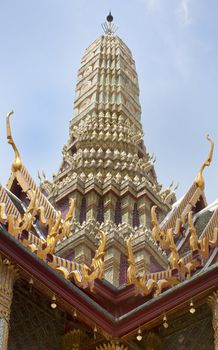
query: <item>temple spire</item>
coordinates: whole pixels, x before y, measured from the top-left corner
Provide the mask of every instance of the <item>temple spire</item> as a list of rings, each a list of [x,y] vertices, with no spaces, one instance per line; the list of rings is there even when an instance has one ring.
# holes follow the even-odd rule
[[[118,27],[113,23],[112,24],[113,20],[113,17],[111,13],[111,10],[106,18],[107,22],[104,22],[102,25],[102,27],[106,35],[112,35],[117,31]]]
[[[85,50],[78,73],[74,106],[74,116],[70,123],[69,134],[69,139],[63,150],[63,159],[59,171],[54,177],[52,187],[46,189],[50,199],[64,215],[69,205],[69,198],[73,198],[76,203],[75,217],[71,227],[78,227],[78,233],[82,238],[82,242],[72,236],[70,244],[67,239],[57,248],[66,254],[74,254],[78,262],[89,265],[93,254],[90,244],[91,231],[95,236],[95,228],[104,227],[107,235],[113,226],[113,236],[110,242],[110,253],[105,256],[105,278],[116,286],[126,282],[126,276],[119,273],[121,264],[125,269],[127,258],[123,252],[125,248],[124,238],[129,236],[133,231],[145,241],[144,232],[150,228],[150,209],[153,205],[157,206],[159,220],[171,209],[171,204],[175,199],[175,195],[172,191],[172,186],[162,194],[160,185],[157,180],[154,165],[154,157],[149,155],[143,141],[143,132],[141,122],[141,108],[139,98],[138,78],[133,57],[130,50],[126,45],[117,35],[113,35],[116,29],[111,11],[106,18],[106,23],[102,25],[105,33],[98,38]],[[150,254],[146,242],[137,246],[136,261],[140,272],[147,271],[150,263],[149,258]],[[165,266],[165,258],[152,242],[153,261],[158,261],[158,265]],[[124,248],[117,247],[117,239]]]

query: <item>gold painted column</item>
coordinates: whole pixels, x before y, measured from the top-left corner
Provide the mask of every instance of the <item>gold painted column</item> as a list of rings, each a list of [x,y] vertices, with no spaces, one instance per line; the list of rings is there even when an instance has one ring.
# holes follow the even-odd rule
[[[10,310],[12,301],[13,293],[13,288],[14,282],[17,276],[17,271],[13,265],[11,264],[9,260],[5,259],[0,256],[0,349],[3,350],[7,350],[8,342],[9,328]]]
[[[213,293],[212,295],[208,297],[208,303],[211,309],[212,313],[212,321],[214,332],[214,345],[215,345],[214,349],[217,350],[218,350],[218,290],[214,292]]]
[[[108,343],[103,343],[95,348],[97,349],[95,350],[126,350],[130,349],[128,348],[122,344],[119,344],[119,342],[112,341]]]
[[[81,338],[82,332],[78,329],[74,329],[64,335],[63,337],[63,341],[62,350],[80,350],[81,346]]]

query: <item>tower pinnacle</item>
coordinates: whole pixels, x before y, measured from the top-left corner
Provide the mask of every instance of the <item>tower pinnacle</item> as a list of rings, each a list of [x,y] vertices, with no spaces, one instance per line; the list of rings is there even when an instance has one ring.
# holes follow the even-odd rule
[[[113,19],[113,15],[112,17],[111,10],[106,18],[107,22],[104,22],[102,25],[102,27],[106,35],[112,35],[116,32],[118,28],[114,23],[112,25]]]
[[[110,11],[108,16],[106,18],[108,22],[112,22],[113,21],[113,17],[111,13],[111,11]]]

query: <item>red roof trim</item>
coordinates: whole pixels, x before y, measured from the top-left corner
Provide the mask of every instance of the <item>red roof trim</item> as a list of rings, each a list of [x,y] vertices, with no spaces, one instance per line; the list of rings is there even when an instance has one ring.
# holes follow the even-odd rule
[[[141,304],[136,309],[135,307],[130,311],[115,318],[112,313],[109,312],[95,301],[82,290],[70,282],[64,279],[36,256],[23,246],[2,227],[0,227],[0,251],[8,257],[12,259],[14,263],[20,266],[31,275],[42,283],[74,307],[80,312],[92,320],[109,334],[114,337],[121,337],[137,328],[140,325],[142,325],[156,318],[165,312],[167,312],[195,296],[210,288],[214,288],[218,286],[218,263],[214,265],[207,270],[197,275],[190,280],[186,281],[175,287],[163,293],[159,296],[148,301],[144,298],[141,299]],[[111,308],[117,308],[117,303],[124,303],[129,297],[133,297],[133,287],[128,286],[124,289],[118,291],[96,281],[96,286],[95,293],[100,292],[101,296],[111,303]],[[95,294],[95,299],[98,297]]]

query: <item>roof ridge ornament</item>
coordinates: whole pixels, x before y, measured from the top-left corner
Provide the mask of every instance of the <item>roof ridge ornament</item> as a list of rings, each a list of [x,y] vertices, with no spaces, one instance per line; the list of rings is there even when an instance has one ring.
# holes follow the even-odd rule
[[[20,154],[16,145],[14,142],[11,131],[10,120],[11,115],[15,114],[14,113],[13,109],[11,112],[7,113],[6,120],[7,138],[8,144],[10,144],[14,150],[15,158],[13,162],[12,167],[13,171],[16,171],[21,169],[22,164],[20,156]]]
[[[113,21],[113,17],[111,13],[111,10],[106,18],[107,22],[105,22],[102,24],[102,28],[103,28],[105,34],[107,35],[111,35],[111,36],[116,32],[118,28],[115,24],[116,23],[112,23]]]
[[[209,167],[211,163],[213,154],[214,146],[214,141],[209,137],[211,136],[207,135],[207,139],[211,145],[210,150],[208,156],[206,160],[201,167],[195,179],[195,182],[199,188],[203,191],[205,186],[204,179],[202,173],[203,175],[203,169],[204,171],[205,167]]]

